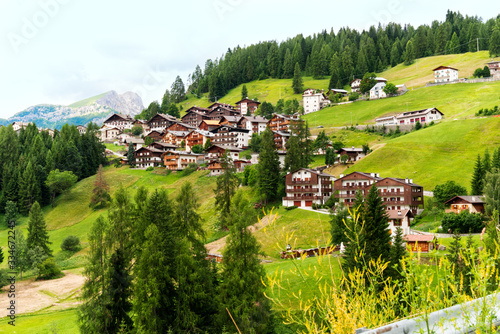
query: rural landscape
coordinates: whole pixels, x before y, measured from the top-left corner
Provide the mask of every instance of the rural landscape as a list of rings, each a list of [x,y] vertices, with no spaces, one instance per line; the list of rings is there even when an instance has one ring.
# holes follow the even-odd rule
[[[482,18],[450,10],[428,25],[389,23],[360,31],[349,27],[242,46],[227,45],[227,53],[194,67],[188,77],[179,76],[147,107],[136,93],[111,91],[66,105],[38,104],[0,121],[0,306],[0,333],[470,333],[496,333],[500,325],[500,22],[500,15]]]

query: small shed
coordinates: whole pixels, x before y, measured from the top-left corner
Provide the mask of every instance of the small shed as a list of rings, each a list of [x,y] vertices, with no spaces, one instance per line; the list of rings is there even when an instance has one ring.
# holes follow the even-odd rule
[[[428,252],[434,249],[434,245],[436,241],[436,237],[433,235],[406,235],[402,238],[406,243],[407,249],[411,250],[413,252],[418,252],[419,250],[422,252]]]

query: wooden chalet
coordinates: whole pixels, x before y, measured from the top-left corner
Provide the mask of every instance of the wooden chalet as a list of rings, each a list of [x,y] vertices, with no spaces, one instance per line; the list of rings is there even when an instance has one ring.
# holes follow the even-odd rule
[[[226,125],[222,125],[217,128],[211,131],[215,136],[210,140],[213,144],[234,146],[240,148],[244,148],[248,147],[249,141],[249,130],[230,126]]]
[[[286,145],[291,135],[291,133],[290,132],[282,131],[273,131],[275,144],[278,150],[285,150],[286,152]]]
[[[169,150],[165,152],[162,152],[162,156],[166,169],[173,170],[182,170],[186,168],[190,163],[203,163],[203,154],[195,154],[190,152]]]
[[[215,108],[207,115],[210,119],[217,120],[221,119],[224,116],[241,116],[241,115],[238,110],[232,109],[225,107],[220,106]]]
[[[147,134],[146,133],[144,137],[148,137],[153,139],[156,142],[161,141],[165,133],[163,130],[151,130]]]
[[[269,126],[272,131],[290,131],[290,126],[293,122],[297,122],[302,121],[299,117],[298,115],[290,115],[274,114],[272,118],[268,121],[267,125]]]
[[[237,127],[239,120],[243,117],[237,116],[222,116],[219,121],[219,125],[227,125],[233,127]]]
[[[134,120],[132,124],[132,127],[137,125],[142,127],[144,131],[148,130],[149,128],[147,122],[146,122],[142,120]]]
[[[153,147],[142,147],[135,151],[135,155],[136,165],[139,168],[158,167],[162,162],[161,156],[165,152],[162,150],[160,150]]]
[[[200,107],[195,105],[186,110],[186,113],[193,111],[203,114],[208,114],[211,110],[212,109],[204,108]]]
[[[173,150],[177,149],[177,146],[172,144],[161,142],[155,142],[148,146],[149,147],[153,147],[159,150],[165,151],[169,150]]]
[[[360,89],[361,79],[354,79],[354,80],[350,82],[351,89],[351,93],[355,93],[355,92],[359,93],[360,91]]]
[[[490,75],[495,78],[500,78],[500,61],[490,61],[492,62],[488,62],[487,65],[490,71]]]
[[[406,235],[402,238],[406,243],[406,247],[413,252],[428,252],[434,249],[434,245],[437,241],[435,235]]]
[[[216,102],[212,104],[208,107],[209,110],[213,110],[221,107],[233,110],[237,109],[235,107],[229,104],[223,103],[221,103],[217,101],[218,102]]]
[[[283,206],[311,207],[313,203],[321,205],[327,201],[333,193],[333,189],[332,182],[335,178],[331,175],[314,170],[305,168],[302,168],[287,174],[285,178],[285,189],[286,195],[283,199]]]
[[[200,130],[207,131],[211,131],[216,128],[220,126],[219,121],[220,120],[203,120],[199,123],[198,128]]]
[[[122,131],[127,128],[131,128],[134,121],[134,120],[130,115],[126,115],[115,113],[111,115],[105,120],[104,119],[103,125],[109,128],[116,128]]]
[[[257,101],[250,99],[247,97],[235,103],[236,104],[236,108],[239,110],[241,115],[245,115],[249,114],[250,115],[254,115],[255,112],[258,108],[261,103]]]
[[[239,160],[239,154],[242,150],[242,149],[232,146],[217,145],[213,145],[207,149],[206,152],[205,159],[209,161],[218,160],[221,158],[225,151],[227,151],[229,156],[233,161],[238,160]]]
[[[122,129],[121,131],[120,129],[115,127],[110,127],[104,126],[99,130],[101,142],[102,141],[112,141],[116,139],[118,135],[122,133]]]
[[[152,130],[164,130],[174,123],[176,123],[180,121],[176,118],[170,115],[162,114],[157,114],[151,118],[147,123],[148,127]]]
[[[189,110],[181,119],[182,123],[183,123],[195,128],[204,120],[209,120],[210,118],[206,113],[202,113],[194,110]]]
[[[209,162],[207,168],[210,172],[208,175],[209,176],[217,176],[223,174],[224,170],[221,165],[220,161],[218,160],[214,160]]]
[[[412,212],[407,209],[402,210],[386,210],[389,218],[389,228],[391,235],[395,235],[397,227],[401,228],[403,235],[407,235],[410,234],[410,221],[414,216]]]
[[[182,147],[182,142],[186,136],[191,132],[187,131],[166,131],[166,132],[162,138],[162,142],[170,144],[175,145],[178,147]]]
[[[354,162],[359,160],[364,157],[365,157],[365,153],[364,153],[362,148],[356,148],[353,146],[350,148],[341,148],[341,149],[337,151],[338,157],[339,159],[342,155],[346,155],[349,157],[348,162]]]
[[[447,206],[450,206],[450,209],[445,209],[445,213],[455,213],[459,214],[464,211],[468,211],[470,213],[485,213],[484,203],[485,204],[484,200],[484,196],[456,196],[443,203]]]
[[[214,134],[208,131],[199,130],[195,130],[193,131],[192,131],[184,138],[186,147],[186,151],[191,151],[193,146],[198,145],[204,146],[210,138],[210,142],[214,136]]]
[[[170,125],[170,126],[166,128],[166,131],[181,131],[185,132],[192,131],[196,129],[196,126],[192,126],[188,124],[179,122],[180,123],[174,123]]]
[[[128,146],[132,145],[134,148],[135,151],[143,146],[144,146],[144,139],[135,137],[131,137],[133,138],[126,138],[122,141]]]

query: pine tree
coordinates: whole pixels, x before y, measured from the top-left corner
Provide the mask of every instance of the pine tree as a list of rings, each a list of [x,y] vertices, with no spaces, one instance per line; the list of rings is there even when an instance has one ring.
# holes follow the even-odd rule
[[[284,171],[291,172],[303,167],[302,162],[302,150],[300,140],[297,135],[291,135],[286,145],[286,151]]]
[[[294,75],[293,78],[292,87],[294,94],[299,94],[303,92],[303,88],[302,75],[300,68],[300,66],[297,62],[295,65],[294,71]]]
[[[289,48],[287,48],[284,59],[283,68],[283,78],[291,78],[293,77],[294,67],[294,62]]]
[[[348,209],[344,207],[338,210],[334,213],[332,212],[330,216],[331,231],[332,245],[339,245],[343,242],[346,245],[349,240],[346,235],[346,224],[348,221],[349,213]]]
[[[415,52],[413,44],[413,43],[411,40],[407,42],[405,55],[404,62],[405,65],[411,65],[415,60]]]
[[[241,99],[244,99],[248,97],[248,91],[246,85],[244,85],[242,86],[241,95]]]
[[[400,57],[400,52],[398,46],[399,41],[398,43],[398,41],[394,43],[391,49],[390,58],[391,66],[395,66],[399,63]]]
[[[478,155],[478,156],[474,170],[471,185],[471,195],[480,195],[483,193],[484,181],[483,183],[484,175],[483,168],[480,155]]]
[[[167,114],[170,107],[171,101],[171,95],[168,89],[167,88],[163,96],[161,105],[160,109],[162,114]]]
[[[463,273],[463,261],[461,255],[461,238],[459,230],[455,230],[453,235],[453,239],[450,245],[449,250],[449,260],[453,267],[453,271],[455,278],[455,284],[458,286],[460,283],[461,276]]]
[[[26,213],[30,211],[31,207],[35,201],[41,200],[41,192],[34,168],[31,161],[29,161],[26,168],[20,176],[19,183],[19,192],[20,210],[22,213]]]
[[[500,56],[500,29],[496,28],[498,29],[494,29],[491,35],[489,43],[489,56],[492,57],[496,57]]]
[[[170,94],[172,104],[173,103],[179,103],[185,100],[186,98],[186,94],[184,85],[182,79],[178,75],[171,87]]]
[[[94,186],[90,200],[90,207],[96,209],[105,207],[111,200],[111,196],[109,195],[110,187],[105,179],[103,170],[102,165],[100,165],[95,178]]]
[[[18,215],[17,205],[15,202],[11,201],[7,201],[6,203],[4,221],[4,227],[16,226],[17,219]]]
[[[469,28],[468,34],[469,48],[469,52],[474,52],[478,51],[477,46],[477,40],[480,36],[479,35],[479,23],[472,23]]]
[[[109,331],[110,333],[127,332],[132,328],[132,321],[129,314],[132,308],[131,300],[132,291],[131,286],[132,278],[129,272],[129,263],[122,249],[117,248],[110,258],[109,271],[109,285],[108,289],[109,303],[107,306],[110,318]]]
[[[22,281],[22,273],[28,270],[31,266],[30,260],[28,256],[28,248],[27,241],[25,237],[24,232],[16,228],[16,254],[15,252],[16,260],[16,268],[20,274],[20,278]]]
[[[366,247],[366,255],[368,259],[376,260],[380,257],[385,262],[390,262],[390,244],[391,238],[388,232],[389,222],[388,216],[381,198],[380,199],[377,187],[373,186],[372,185],[365,200],[365,209],[363,213],[363,217],[365,222],[366,240],[368,240]]]
[[[135,159],[135,153],[134,146],[131,144],[129,144],[127,155],[128,163],[133,167],[135,167],[136,160]]]
[[[354,206],[350,212],[350,218],[345,221],[345,235],[347,242],[345,245],[345,250],[342,261],[342,270],[347,273],[351,272],[360,271],[368,265],[368,260],[366,252],[366,245],[368,240],[366,238],[366,226],[360,215]]]
[[[29,213],[28,226],[28,233],[27,244],[29,249],[33,249],[37,246],[41,248],[46,255],[52,256],[52,251],[49,247],[50,243],[48,233],[46,228],[46,224],[44,220],[42,211],[40,205],[36,201],[32,206]]]
[[[495,168],[500,169],[500,147],[495,150],[492,159],[492,168]]]
[[[486,175],[486,173],[491,171],[491,158],[488,149],[486,149],[482,160],[482,164],[483,174]]]
[[[495,210],[500,211],[500,170],[495,169],[491,172],[488,172],[485,178],[483,191],[484,193],[485,208],[486,214],[491,215]]]
[[[403,245],[404,242],[403,237],[403,233],[401,228],[397,226],[396,231],[394,236],[392,245],[390,251],[391,270],[390,271],[391,276],[395,279],[402,279],[402,261],[406,251],[405,247]]]
[[[239,180],[236,175],[236,169],[232,160],[227,151],[225,151],[221,158],[220,164],[224,172],[217,177],[216,184],[216,189],[214,190],[215,196],[215,203],[216,209],[220,214],[220,218],[222,227],[226,227],[226,217],[230,212],[231,200],[235,193],[237,187],[239,183]]]
[[[182,185],[179,194],[176,199],[177,204],[175,208],[175,220],[178,230],[179,235],[185,237],[192,245],[204,248],[201,240],[205,239],[205,232],[201,224],[202,219],[196,211],[199,207],[198,197],[191,183],[187,182]]]
[[[262,133],[261,149],[260,151],[258,168],[259,174],[258,188],[265,202],[272,201],[276,199],[278,193],[277,191],[280,175],[279,177],[280,166],[279,159],[274,140],[273,132],[272,132],[269,127]]]
[[[259,260],[260,248],[255,238],[247,228],[249,213],[245,212],[232,212],[235,223],[231,228],[226,247],[223,253],[222,274],[224,278],[220,286],[220,296],[221,300],[220,319],[221,325],[231,326],[232,322],[227,312],[228,309],[241,331],[245,333],[265,333],[270,328],[271,312],[269,301],[264,294],[265,288],[260,279],[265,276],[265,272]]]
[[[449,47],[447,51],[447,53],[452,54],[456,54],[460,53],[460,41],[456,33],[457,32],[454,32],[450,42]]]

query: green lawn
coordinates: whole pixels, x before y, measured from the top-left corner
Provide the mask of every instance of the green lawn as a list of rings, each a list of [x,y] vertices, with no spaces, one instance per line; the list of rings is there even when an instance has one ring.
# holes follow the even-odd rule
[[[104,143],[105,147],[110,150],[114,152],[120,152],[127,151],[127,149],[125,145],[115,145],[111,143]]]
[[[32,334],[74,333],[78,333],[79,329],[77,323],[77,316],[76,309],[71,309],[69,310],[50,312],[45,312],[43,311],[32,314],[16,316],[15,327],[8,325],[8,319],[4,318],[0,319],[0,333]]]

